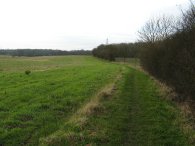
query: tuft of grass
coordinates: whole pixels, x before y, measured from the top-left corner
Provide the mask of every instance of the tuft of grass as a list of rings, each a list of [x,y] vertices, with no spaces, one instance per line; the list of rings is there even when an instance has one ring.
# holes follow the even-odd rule
[[[30,70],[26,70],[25,73],[26,75],[30,75],[31,71]]]

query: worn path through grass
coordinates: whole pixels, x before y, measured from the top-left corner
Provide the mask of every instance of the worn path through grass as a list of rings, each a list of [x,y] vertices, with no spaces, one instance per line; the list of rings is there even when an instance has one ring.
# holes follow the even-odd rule
[[[66,139],[67,144],[78,145],[96,145],[125,146],[184,146],[189,145],[187,137],[181,130],[179,121],[180,117],[179,111],[176,106],[168,101],[166,101],[159,96],[158,90],[152,79],[147,75],[139,71],[132,69],[127,69],[123,74],[123,76],[119,82],[117,82],[117,90],[112,97],[102,100],[100,106],[102,110],[97,112],[90,115],[88,123],[82,129],[76,130],[77,136],[69,137],[69,139]],[[62,146],[62,143],[57,143]]]
[[[106,114],[98,115],[94,115],[91,119],[91,127],[97,130],[97,136],[99,132],[100,133],[104,133],[104,138],[100,138],[96,141],[92,140],[91,142],[100,145],[118,145],[141,146],[182,146],[189,145],[188,143],[187,136],[182,132],[179,121],[180,121],[179,109],[172,103],[163,99],[159,96],[158,90],[152,79],[147,75],[139,71],[132,69],[128,69],[119,85],[119,89],[115,96],[109,101],[106,101],[102,103],[106,110]]]
[[[80,114],[79,119],[83,117],[87,117],[87,122],[85,119],[84,125],[82,120],[76,124],[74,122],[65,124],[62,129],[54,133],[48,137],[41,139],[41,145],[83,145],[94,146],[98,145],[123,146],[185,146],[189,145],[188,139],[181,129],[180,124],[180,115],[179,110],[174,104],[169,102],[165,100],[159,96],[158,89],[155,84],[151,77],[141,72],[131,68],[126,68],[122,73],[122,77],[116,82],[115,87],[115,91],[111,95],[106,97],[99,95],[100,97],[97,105],[92,107],[90,114],[85,113]],[[85,104],[81,109],[85,108],[89,104]]]
[[[122,92],[120,95],[121,98],[126,98],[129,104],[128,107],[127,121],[124,121],[124,125],[126,125],[127,129],[125,139],[121,141],[121,145],[143,146],[152,146],[156,145],[169,146],[177,146],[182,145],[180,146],[188,145],[187,138],[183,133],[180,128],[179,118],[179,112],[177,108],[171,103],[162,99],[159,95],[158,90],[152,79],[147,75],[141,72],[132,69],[128,77],[126,77],[125,83],[123,87]]]

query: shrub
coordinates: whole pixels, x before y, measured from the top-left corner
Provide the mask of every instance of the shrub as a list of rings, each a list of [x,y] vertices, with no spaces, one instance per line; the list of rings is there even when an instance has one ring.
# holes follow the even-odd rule
[[[30,70],[26,70],[25,73],[27,75],[28,75],[32,72]]]
[[[179,21],[181,21],[179,26],[177,26],[177,31],[164,38],[160,40],[153,40],[155,41],[146,40],[146,44],[143,49],[140,57],[141,63],[144,69],[157,78],[172,87],[178,93],[182,95],[186,98],[189,97],[195,99],[194,94],[195,96],[195,8],[193,5],[189,10],[183,13],[183,19]],[[151,23],[151,26],[155,26],[155,25]],[[143,29],[146,30],[148,29]],[[143,34],[146,32],[142,33]]]
[[[140,48],[142,47],[142,43],[123,43],[119,44],[113,44],[105,45],[101,45],[94,49],[93,48],[92,54],[96,57],[97,57],[111,61],[115,61],[116,58],[123,58],[125,61],[125,58],[134,58],[138,56]]]

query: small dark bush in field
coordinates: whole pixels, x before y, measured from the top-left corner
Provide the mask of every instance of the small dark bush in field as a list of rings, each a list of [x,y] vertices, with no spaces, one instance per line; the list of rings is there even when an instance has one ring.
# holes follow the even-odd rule
[[[26,70],[25,73],[27,75],[28,75],[32,72],[30,70]]]

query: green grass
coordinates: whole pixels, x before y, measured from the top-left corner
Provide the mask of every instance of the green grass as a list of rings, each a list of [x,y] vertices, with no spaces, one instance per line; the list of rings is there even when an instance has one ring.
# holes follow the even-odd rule
[[[179,121],[181,117],[180,116],[179,109],[172,103],[163,99],[159,95],[158,90],[152,79],[147,75],[139,71],[132,69],[125,69],[123,72],[123,76],[117,84],[117,90],[111,97],[107,98],[102,98],[98,109],[93,114],[89,115],[88,120],[82,128],[74,124],[75,123],[65,125],[62,129],[50,137],[48,137],[43,145],[95,145],[122,146],[126,145],[133,146],[185,146],[189,145],[188,138],[181,129]]]
[[[60,145],[93,145],[124,146],[122,145],[137,146],[185,146],[190,145],[188,141],[188,135],[183,133],[180,122],[182,119],[180,111],[175,104],[160,97],[158,88],[150,76],[138,70],[140,68],[137,59],[129,60],[129,64],[118,63],[112,63],[104,61],[88,56],[45,57],[35,57],[29,58],[27,57],[15,58],[0,56],[0,79],[1,77],[0,87],[0,145],[45,145],[57,146]],[[29,75],[24,74],[26,70],[32,71]]]
[[[65,56],[67,57],[61,56],[57,56],[59,57],[53,56],[34,57],[18,57],[4,56],[0,56],[0,72],[23,72],[26,70],[40,71],[44,71],[48,70],[61,68],[68,67],[74,67],[86,65],[96,65],[94,64],[99,62],[96,59],[96,61],[89,56],[88,57],[78,56]]]
[[[28,144],[37,145],[40,137],[44,137],[52,133],[58,129],[63,122],[67,120],[69,116],[73,113],[85,102],[99,90],[103,86],[115,78],[120,68],[118,65],[112,64],[98,60],[92,57],[84,57],[80,56],[76,57],[72,56],[66,57],[45,57],[27,58],[25,57],[17,58],[2,57],[0,60],[6,60],[0,63],[3,71],[0,74],[1,81],[0,86],[0,145],[24,145]],[[28,69],[31,71],[31,75],[26,75],[24,71]]]
[[[92,129],[96,134],[95,138],[88,141],[90,143],[100,145],[111,145],[147,146],[184,146],[189,145],[187,136],[182,132],[179,121],[179,110],[171,103],[160,98],[158,93],[157,88],[154,83],[149,76],[139,71],[133,69],[129,69],[125,75],[123,79],[119,84],[119,90],[111,100],[105,101],[102,103],[105,108],[104,114],[100,115],[95,115],[91,117],[90,126],[85,129]]]

